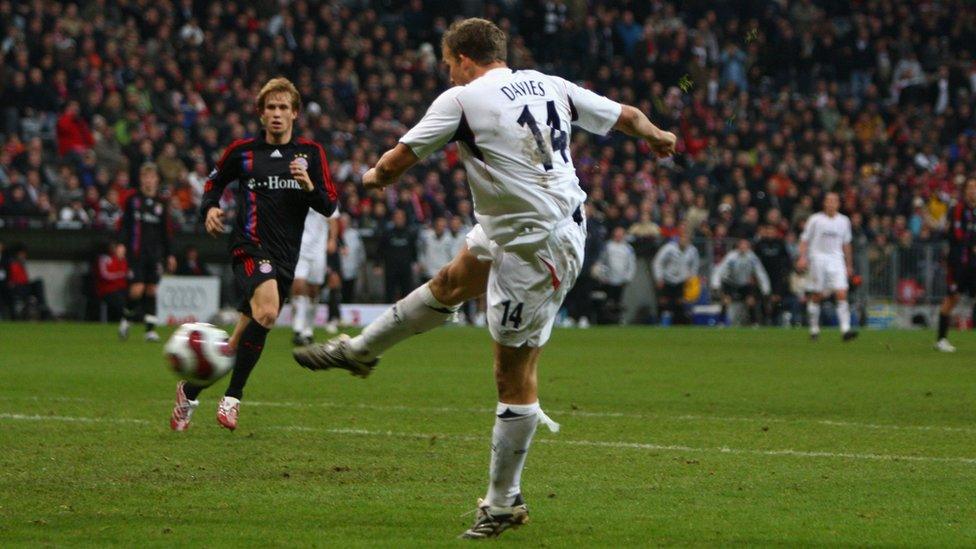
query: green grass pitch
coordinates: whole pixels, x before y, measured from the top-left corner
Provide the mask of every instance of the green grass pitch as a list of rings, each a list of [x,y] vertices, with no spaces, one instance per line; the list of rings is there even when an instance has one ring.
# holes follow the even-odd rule
[[[960,352],[949,356],[933,352],[931,332],[867,332],[848,345],[830,330],[812,344],[803,331],[608,328],[583,331],[557,330],[543,355],[540,376],[542,405],[563,430],[555,435],[540,427],[524,474],[523,489],[533,520],[525,527],[505,534],[500,541],[538,547],[594,546],[839,545],[976,546],[976,333],[952,333]],[[169,432],[168,419],[175,379],[164,367],[160,345],[142,342],[140,328],[123,344],[107,324],[0,324],[0,546],[451,546],[471,521],[475,499],[485,491],[494,395],[487,331],[449,327],[416,338],[389,352],[369,380],[359,380],[343,372],[305,372],[291,361],[288,330],[275,330],[246,391],[238,432],[220,430],[213,415],[226,381],[204,393],[191,430],[185,433]]]

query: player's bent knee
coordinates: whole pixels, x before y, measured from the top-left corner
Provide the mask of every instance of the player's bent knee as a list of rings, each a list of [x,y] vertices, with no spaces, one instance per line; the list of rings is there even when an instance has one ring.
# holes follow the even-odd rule
[[[260,306],[256,308],[252,308],[252,319],[265,327],[271,328],[276,323],[279,311],[277,306]]]
[[[428,282],[428,286],[435,299],[444,305],[455,306],[465,301],[462,289],[458,283],[457,277],[452,277],[450,273],[449,266],[445,266]]]

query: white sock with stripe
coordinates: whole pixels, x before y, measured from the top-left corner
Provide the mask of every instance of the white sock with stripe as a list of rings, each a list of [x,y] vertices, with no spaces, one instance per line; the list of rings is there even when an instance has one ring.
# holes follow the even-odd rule
[[[820,311],[821,309],[820,304],[810,300],[807,304],[807,310],[810,329],[810,334],[819,334],[820,330]]]
[[[430,290],[427,283],[416,289],[384,312],[364,329],[362,333],[351,340],[351,347],[354,353],[365,360],[376,358],[388,349],[411,336],[419,334],[442,325],[458,309],[443,304],[436,300]]]
[[[308,317],[307,312],[309,308],[310,300],[308,296],[302,295],[297,295],[292,298],[293,311],[292,312],[292,328],[295,333],[301,334],[305,331]]]
[[[846,333],[851,329],[849,302],[846,300],[842,300],[837,302],[837,314],[841,332]]]
[[[558,431],[559,426],[543,413],[538,402],[524,405],[507,404],[499,402],[496,408],[496,417],[492,439],[492,449],[489,473],[489,483],[485,503],[494,507],[509,507],[513,505],[521,490],[520,485],[521,476],[531,441],[539,423],[543,421],[553,432]]]
[[[317,299],[313,301],[310,297],[305,297],[308,304],[306,308],[304,329],[302,333],[303,336],[311,337],[314,335],[315,319],[316,310],[318,305]]]

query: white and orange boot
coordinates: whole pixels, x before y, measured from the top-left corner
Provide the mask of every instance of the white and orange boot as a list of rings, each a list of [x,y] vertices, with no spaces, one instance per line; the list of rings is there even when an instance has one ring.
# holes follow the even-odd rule
[[[237,426],[240,404],[240,400],[234,397],[224,396],[219,403],[216,416],[219,424],[223,427],[230,430],[234,430]]]

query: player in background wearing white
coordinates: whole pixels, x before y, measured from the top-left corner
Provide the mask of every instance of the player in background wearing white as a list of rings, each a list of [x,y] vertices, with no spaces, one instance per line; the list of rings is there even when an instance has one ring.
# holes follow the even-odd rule
[[[451,232],[447,230],[447,220],[443,217],[438,217],[433,220],[433,226],[422,231],[419,241],[419,262],[423,280],[433,279],[437,272],[450,262],[454,255],[455,239]]]
[[[452,141],[457,141],[474,199],[477,224],[467,235],[465,248],[429,282],[396,303],[353,340],[343,334],[325,344],[295,349],[295,360],[309,369],[343,368],[363,377],[369,374],[381,354],[402,340],[444,324],[462,302],[487,293],[489,329],[494,341],[494,367],[498,394],[487,495],[478,501],[475,524],[461,536],[468,538],[494,537],[528,519],[520,488],[520,477],[530,442],[539,422],[558,428],[541,410],[537,394],[537,362],[563,298],[575,281],[582,264],[586,225],[580,208],[586,196],[579,186],[569,149],[571,124],[600,135],[615,129],[646,140],[658,157],[673,154],[676,136],[657,128],[636,108],[619,104],[562,79],[529,70],[510,70],[506,65],[507,48],[505,32],[484,19],[468,19],[454,23],[442,38],[442,53],[455,86],[441,94],[418,123],[362,177],[365,188],[382,188],[392,184],[416,162]]]
[[[293,345],[307,345],[313,342],[315,312],[321,288],[326,281],[327,263],[327,250],[336,248],[336,220],[338,216],[338,208],[331,217],[327,218],[315,210],[310,209],[306,217],[298,261],[295,268],[295,278],[292,284],[291,291],[293,309],[292,313]],[[329,322],[335,320],[330,317]]]
[[[819,336],[820,306],[825,294],[833,293],[837,303],[836,309],[843,341],[849,341],[857,337],[858,333],[851,329],[849,304],[847,298],[848,278],[853,275],[852,235],[851,222],[846,215],[839,213],[840,200],[837,193],[831,192],[824,197],[824,210],[811,216],[807,221],[800,240],[797,269],[803,271],[809,268],[808,290],[811,294],[807,306],[811,339],[816,340]]]

